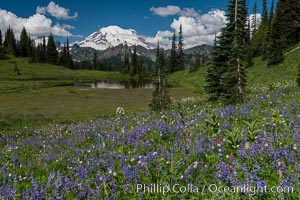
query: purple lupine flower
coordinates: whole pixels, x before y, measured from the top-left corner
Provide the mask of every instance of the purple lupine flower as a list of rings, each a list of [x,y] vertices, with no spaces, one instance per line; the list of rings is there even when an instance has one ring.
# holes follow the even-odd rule
[[[60,174],[58,171],[57,176],[55,183],[55,187],[56,189],[60,188],[63,184],[63,179],[62,181],[63,178]]]
[[[51,171],[49,177],[48,176],[48,180],[47,184],[50,185],[51,185],[54,178],[56,174],[55,171]]]

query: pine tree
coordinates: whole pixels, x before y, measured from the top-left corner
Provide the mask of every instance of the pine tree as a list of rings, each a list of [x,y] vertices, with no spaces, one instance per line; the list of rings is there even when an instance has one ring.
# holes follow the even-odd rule
[[[257,17],[257,4],[255,1],[252,14],[252,22],[251,26],[252,32],[252,36],[256,34],[254,33],[256,33],[258,28]]]
[[[272,43],[271,39],[272,35],[271,37],[272,31],[272,25],[274,14],[274,0],[272,0],[272,2],[270,12],[268,26],[266,34],[266,38],[265,41],[266,45],[264,46],[266,46],[265,53],[263,53],[263,59],[266,59],[270,57],[271,55],[271,41]]]
[[[0,46],[2,46],[2,41],[3,43],[2,38],[2,33],[0,29]]]
[[[297,83],[300,88],[300,64],[298,64],[298,70]]]
[[[173,72],[177,71],[178,67],[177,68],[178,63],[177,48],[176,41],[176,37],[175,30],[173,34],[172,41],[170,55],[169,65],[169,69],[168,71],[172,73]]]
[[[290,0],[279,0],[277,4],[276,13],[272,21],[271,45],[270,51],[269,62],[268,64],[271,65],[277,64],[283,60],[283,51],[287,48],[296,44],[300,41],[300,11],[299,13],[300,7],[300,1]]]
[[[29,56],[29,52],[31,47],[30,40],[31,40],[28,35],[26,30],[24,26],[23,28],[20,36],[20,40],[18,44],[18,52],[19,56],[23,57],[27,57]]]
[[[58,58],[58,54],[56,48],[56,47],[53,36],[51,33],[48,38],[47,51],[46,56],[47,54],[47,62],[51,64],[57,64]]]
[[[97,68],[97,58],[98,60],[97,56],[97,52],[95,51],[94,51],[93,65],[93,69],[96,70]]]
[[[0,59],[4,58],[4,52],[2,44],[2,33],[0,29]]]
[[[272,23],[272,22],[274,15],[274,0],[272,0],[271,8],[270,9],[269,22],[270,26]]]
[[[138,62],[137,53],[137,48],[138,47],[134,46],[134,50],[132,56],[131,61],[130,76],[132,77],[136,75],[137,73]]]
[[[41,62],[44,63],[47,61],[47,48],[46,41],[45,37],[43,37],[41,49]]]
[[[235,5],[233,0],[231,0],[228,6],[228,13],[226,14],[228,21],[229,21],[225,27],[221,29],[221,33],[220,36],[216,37],[214,47],[212,51],[212,58],[209,66],[207,72],[205,79],[206,83],[205,90],[209,96],[209,100],[212,101],[219,100],[224,92],[223,84],[221,84],[221,80],[228,67],[229,59],[231,52],[231,48],[233,41],[233,34],[235,26],[234,25],[234,13]]]
[[[180,24],[179,34],[178,49],[178,70],[183,70],[185,69],[184,64],[184,59],[183,44],[183,36],[182,25]]]
[[[245,51],[245,37],[247,34],[246,26],[247,16],[247,11],[246,7],[245,0],[235,0],[231,1],[234,5],[234,18],[233,23],[229,25],[234,27],[232,42],[231,50],[226,70],[221,79],[221,83],[223,91],[222,98],[226,104],[232,104],[242,102],[245,100],[246,76],[244,64],[246,52]]]
[[[5,34],[5,39],[3,44],[4,46],[8,51],[8,53],[15,56],[16,54],[17,47],[16,46],[16,40],[14,34],[13,29],[10,28],[10,25]]]
[[[268,16],[267,1],[265,0],[263,0],[263,4],[262,15],[262,23],[266,23],[264,24],[268,23]]]
[[[159,42],[157,46],[156,58],[155,69],[154,73],[157,77],[157,82],[153,84],[155,84],[155,89],[153,93],[152,94],[152,99],[150,104],[149,105],[151,109],[152,110],[157,112],[165,110],[169,105],[171,101],[170,102],[170,98],[168,88],[168,84],[166,74],[165,64],[164,51],[160,49]]]
[[[126,48],[124,58],[123,71],[122,69],[123,73],[128,74],[130,71],[130,63],[128,53]]]

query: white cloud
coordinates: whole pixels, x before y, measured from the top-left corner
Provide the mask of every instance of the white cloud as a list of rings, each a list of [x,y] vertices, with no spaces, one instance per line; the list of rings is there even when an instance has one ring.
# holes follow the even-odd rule
[[[156,7],[151,7],[150,10],[153,14],[164,17],[175,15],[185,16],[190,17],[195,17],[199,16],[199,13],[193,8],[187,8],[181,9],[180,7],[172,5],[169,5],[165,7],[160,7],[154,8]]]
[[[69,37],[74,35],[68,30],[74,29],[74,27],[69,25],[60,25],[58,24],[53,26],[52,24],[52,20],[41,14],[34,14],[34,15],[27,18],[23,18],[19,17],[13,13],[5,10],[0,9],[0,28],[2,32],[5,32],[9,26],[14,30],[15,36],[18,40],[23,27],[25,27],[29,35],[34,38],[41,36],[46,36],[52,33],[57,36]]]
[[[184,41],[184,48],[191,48],[191,47],[203,44],[212,44],[214,40],[216,34],[218,34],[221,28],[225,26],[227,22],[225,14],[225,11],[217,9],[212,10],[207,13],[203,14],[199,13],[192,8],[186,8],[184,9],[180,9],[180,12],[176,13],[180,15],[178,18],[175,18],[170,26],[174,31],[175,29],[177,36],[179,30],[180,24],[182,25]],[[148,42],[154,42],[151,44],[156,44],[158,39],[164,48],[171,48],[171,38],[173,33],[169,31],[158,31],[155,37],[150,38],[149,36],[146,40]]]
[[[169,31],[158,31],[155,37],[145,37],[145,42],[152,44],[152,48],[155,48],[157,44],[157,42],[159,42],[161,47],[165,49],[168,49],[169,48],[170,40],[171,42],[170,37],[174,36],[173,35],[173,33]]]
[[[157,15],[164,17],[168,16],[173,15],[179,14],[181,11],[180,7],[171,5],[169,5],[165,7],[156,7],[158,8],[152,7],[151,6],[150,11]]]
[[[257,29],[262,20],[262,15],[260,13],[256,13],[256,17],[257,27]],[[252,26],[254,18],[254,14],[250,14],[250,16],[248,18],[250,22],[251,32],[253,28]]]
[[[62,19],[66,20],[67,19],[76,19],[78,17],[78,13],[76,11],[75,14],[73,16],[69,14],[70,10],[62,7],[54,2],[52,0],[48,5],[47,7],[40,7],[38,6],[36,10],[36,13],[41,14],[47,14],[47,13],[54,17],[56,17],[58,19]]]

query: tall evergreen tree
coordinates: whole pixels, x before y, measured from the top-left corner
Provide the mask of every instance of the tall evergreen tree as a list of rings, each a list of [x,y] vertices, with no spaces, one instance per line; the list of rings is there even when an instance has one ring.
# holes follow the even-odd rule
[[[265,0],[263,0],[262,16],[262,23],[268,23],[268,14],[267,1]]]
[[[2,39],[2,33],[0,29],[0,45],[1,47],[3,42]]]
[[[272,35],[271,36],[272,32],[272,25],[274,14],[274,0],[272,0],[271,8],[270,10],[269,21],[267,26],[268,26],[266,34],[265,43],[266,43],[265,47],[266,45],[265,53],[263,53],[263,59],[266,59],[270,57],[272,52],[271,51],[271,41],[272,43],[271,39]]]
[[[298,70],[297,83],[300,88],[300,64],[298,64]]]
[[[245,43],[245,37],[247,34],[246,26],[247,16],[247,10],[245,0],[233,0],[232,3],[234,3],[234,17],[233,24],[229,25],[234,27],[231,50],[230,57],[229,55],[228,65],[224,74],[222,77],[221,83],[223,90],[222,97],[225,103],[230,104],[238,103],[244,101],[246,92],[245,90],[246,86],[246,74],[244,64],[246,52],[245,51],[246,44]]]
[[[172,39],[171,48],[170,54],[169,65],[169,72],[172,72],[170,73],[177,71],[178,67],[177,68],[178,64],[177,48],[176,41],[176,35],[175,31],[174,31]]]
[[[137,53],[137,48],[138,47],[134,46],[134,50],[132,56],[131,61],[130,76],[135,76],[137,73],[138,62]]]
[[[13,29],[10,28],[10,25],[5,34],[4,46],[8,51],[8,53],[13,54],[11,55],[16,55],[16,51],[17,49],[16,45],[16,41]]]
[[[130,71],[130,65],[129,56],[127,50],[127,48],[125,51],[123,65],[123,71],[122,69],[123,73],[128,74]]]
[[[272,22],[274,15],[274,0],[272,0],[270,11],[269,20],[269,24],[272,24]]]
[[[297,44],[300,40],[300,11],[299,13],[300,7],[300,1],[290,0],[279,0],[277,4],[275,17],[274,15],[272,22],[271,44],[269,60],[268,64],[271,65],[279,63],[283,60],[283,50],[293,45]]]
[[[257,3],[255,2],[253,7],[252,18],[252,22],[251,27],[252,31],[252,35],[256,35],[254,34],[256,33],[258,28],[257,13]]]
[[[208,68],[205,80],[206,80],[206,84],[205,89],[209,96],[209,100],[219,100],[224,93],[224,89],[222,83],[221,85],[221,80],[228,67],[229,59],[231,52],[231,47],[233,42],[234,22],[234,13],[235,5],[233,1],[234,0],[230,0],[228,7],[228,11],[226,15],[228,22],[225,27],[221,29],[221,33],[219,37],[216,37],[215,44],[212,52],[212,56],[211,63]]]
[[[47,49],[46,40],[44,36],[42,40],[41,51],[41,62],[44,63],[47,61]]]
[[[24,26],[21,32],[20,39],[20,40],[18,44],[18,52],[19,56],[23,57],[27,57],[29,56],[29,52],[31,47],[31,40],[28,35],[26,30]]]
[[[58,58],[58,54],[54,40],[53,36],[51,33],[48,38],[47,51],[47,62],[51,64],[57,64]]]
[[[97,53],[98,52],[94,51],[93,65],[93,69],[96,70],[98,65],[96,64],[98,63],[97,61],[98,57],[97,59]]]
[[[184,59],[183,44],[184,46],[183,41],[183,37],[182,24],[180,24],[179,34],[178,49],[178,70],[183,70],[185,69],[184,64]]]
[[[154,73],[157,78],[157,81],[153,84],[155,84],[155,89],[153,93],[152,94],[152,99],[150,104],[149,105],[152,111],[160,111],[165,110],[169,105],[171,103],[168,88],[168,84],[166,75],[165,60],[164,51],[160,49],[159,42],[157,46],[156,58],[155,69]]]
[[[0,59],[4,58],[4,50],[2,44],[3,43],[2,38],[2,33],[0,29]]]

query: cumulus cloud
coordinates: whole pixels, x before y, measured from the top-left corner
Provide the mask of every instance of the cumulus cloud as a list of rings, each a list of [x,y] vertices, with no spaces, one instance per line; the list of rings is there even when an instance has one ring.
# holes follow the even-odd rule
[[[170,26],[178,35],[180,25],[182,25],[184,40],[184,47],[187,48],[191,48],[191,47],[203,44],[212,44],[215,38],[215,34],[219,33],[220,29],[226,25],[227,21],[224,10],[215,9],[203,14],[199,13],[192,8],[188,8],[182,9],[179,8],[181,10],[177,14],[181,15],[174,19]],[[158,31],[155,37],[149,38],[145,41],[151,42],[152,40],[157,42],[157,40],[161,41],[164,48],[170,48],[171,44],[171,38],[173,33],[169,31]]]
[[[165,7],[151,7],[150,10],[153,14],[164,17],[175,15],[178,15],[190,17],[195,17],[199,16],[199,13],[193,8],[187,8],[181,9],[180,7],[172,5],[169,5]]]
[[[36,13],[41,14],[48,14],[52,16],[57,18],[58,19],[65,19],[63,20],[72,19],[76,19],[78,17],[78,13],[76,11],[74,15],[71,15],[69,14],[70,10],[66,8],[64,8],[52,1],[47,5],[49,6],[45,7],[40,7],[38,6],[36,10]]]
[[[74,35],[68,30],[74,29],[74,27],[69,25],[62,25],[58,24],[54,25],[52,24],[52,20],[41,14],[34,14],[34,15],[27,18],[23,18],[19,17],[13,13],[5,10],[0,9],[0,28],[2,32],[5,32],[8,27],[10,26],[14,31],[16,38],[18,39],[23,27],[25,27],[28,33],[33,38],[41,36],[46,36],[50,34],[51,33],[57,36],[69,37]]]
[[[181,12],[181,8],[177,6],[169,5],[165,7],[160,7],[154,8],[156,7],[151,7],[150,10],[152,12],[156,15],[162,16],[163,17],[167,17],[167,16],[179,14]]]

